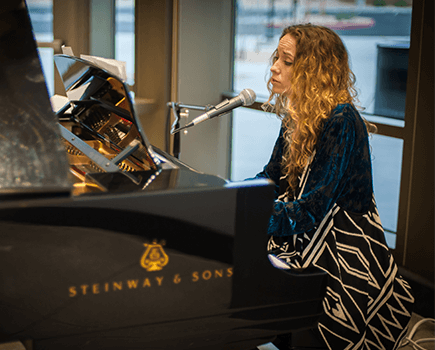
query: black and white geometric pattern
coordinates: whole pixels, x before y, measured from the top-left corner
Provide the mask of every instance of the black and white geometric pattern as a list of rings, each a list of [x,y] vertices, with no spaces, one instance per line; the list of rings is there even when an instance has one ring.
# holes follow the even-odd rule
[[[406,332],[407,325],[411,316],[414,299],[409,285],[398,273],[398,268],[386,243],[383,229],[373,195],[370,209],[365,215],[348,212],[335,204],[317,228],[313,232],[285,237],[270,237],[267,247],[271,261],[276,267],[284,269],[302,269],[313,265],[327,272],[328,276],[327,291],[323,302],[324,312],[317,327],[329,349],[333,350],[346,349],[396,349]],[[303,178],[299,187],[303,189]]]

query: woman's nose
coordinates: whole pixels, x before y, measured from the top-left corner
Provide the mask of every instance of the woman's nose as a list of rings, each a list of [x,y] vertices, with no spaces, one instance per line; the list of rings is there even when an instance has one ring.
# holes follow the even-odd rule
[[[270,69],[271,72],[274,73],[279,73],[279,69],[277,65],[277,62],[275,62]]]

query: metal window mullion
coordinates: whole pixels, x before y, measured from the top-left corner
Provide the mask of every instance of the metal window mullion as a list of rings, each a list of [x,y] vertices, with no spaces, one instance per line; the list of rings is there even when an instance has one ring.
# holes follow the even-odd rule
[[[404,139],[404,128],[402,127],[394,126],[385,124],[377,123],[372,123],[375,124],[377,128],[377,133],[375,134],[379,135],[391,137],[395,138]]]

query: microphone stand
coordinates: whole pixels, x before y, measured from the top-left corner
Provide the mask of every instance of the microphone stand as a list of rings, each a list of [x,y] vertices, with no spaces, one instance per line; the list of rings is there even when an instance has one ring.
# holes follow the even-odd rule
[[[187,118],[189,114],[189,109],[203,111],[207,112],[215,106],[209,105],[203,106],[186,104],[175,102],[168,102],[167,104],[168,109],[167,126],[167,135],[169,134],[170,113],[170,109],[172,109],[172,113],[174,117],[174,121],[170,129],[170,133],[174,135],[173,152],[172,153],[174,157],[179,158],[180,150],[180,133],[174,131],[178,131],[181,129],[180,125],[180,111],[183,109],[187,110],[181,114],[182,116]],[[168,153],[170,146],[169,137],[167,136],[166,139],[166,149]]]

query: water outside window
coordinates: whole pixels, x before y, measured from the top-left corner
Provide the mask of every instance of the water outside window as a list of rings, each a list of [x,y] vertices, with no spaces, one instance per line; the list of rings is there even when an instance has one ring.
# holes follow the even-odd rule
[[[407,58],[410,36],[412,0],[237,0],[234,75],[234,90],[238,92],[245,88],[252,88],[256,93],[259,100],[266,100],[268,96],[266,85],[270,66],[269,59],[277,45],[283,28],[289,24],[310,22],[332,28],[340,35],[348,50],[351,58],[351,66],[356,76],[359,93],[359,105],[364,108],[363,116],[367,119],[397,126],[404,126],[404,108],[407,66]],[[268,160],[279,132],[280,122],[272,114],[240,108],[233,112],[233,123],[231,180],[240,180],[251,177],[261,170]],[[387,233],[388,244],[394,249],[397,222],[403,140],[377,135],[371,138],[375,192],[381,217]]]

